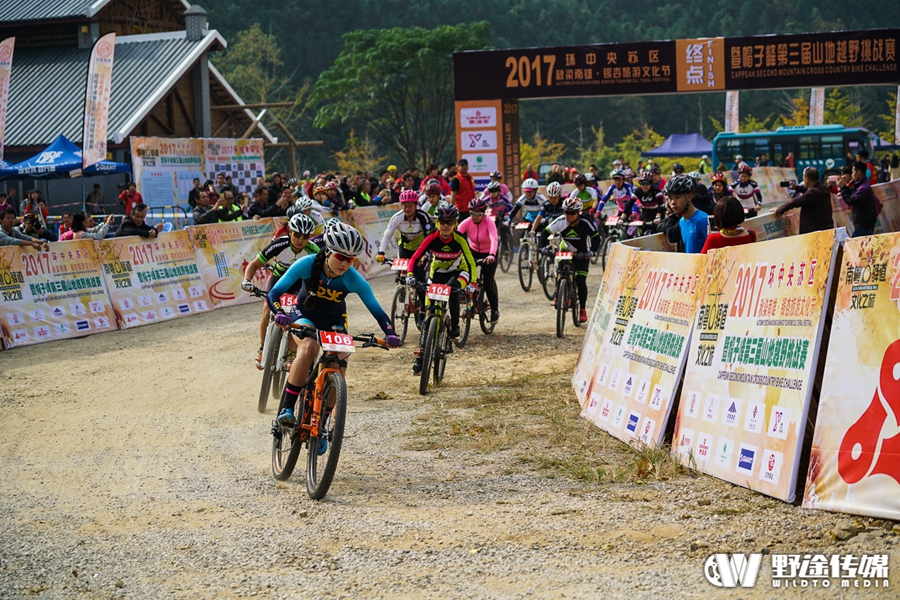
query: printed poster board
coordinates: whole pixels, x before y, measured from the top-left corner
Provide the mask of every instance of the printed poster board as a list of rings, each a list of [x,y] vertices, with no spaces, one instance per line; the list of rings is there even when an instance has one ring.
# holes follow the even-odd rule
[[[697,312],[676,423],[673,449],[682,463],[722,479],[786,501],[794,501],[799,460],[828,301],[839,232],[832,230],[716,250],[709,252],[702,303]]]
[[[900,520],[900,367],[900,232],[847,240],[844,245],[833,318],[803,503],[804,507]]]

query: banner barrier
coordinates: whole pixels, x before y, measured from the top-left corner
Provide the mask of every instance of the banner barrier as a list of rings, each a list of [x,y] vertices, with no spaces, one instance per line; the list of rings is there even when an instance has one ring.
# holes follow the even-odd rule
[[[358,256],[354,265],[365,279],[370,279],[378,276],[390,274],[390,267],[384,264],[378,264],[375,258],[380,250],[379,246],[384,232],[391,218],[400,210],[399,205],[390,205],[383,207],[374,206],[360,208],[344,212],[346,222],[355,227],[362,233],[365,244],[363,253]],[[383,249],[387,258],[393,258],[398,256],[397,235],[394,235],[387,249]]]
[[[682,463],[725,480],[786,501],[793,502],[800,455],[831,286],[837,243],[844,230],[829,230],[762,243],[724,248],[709,253],[703,287],[698,290],[703,301],[697,312],[675,428],[673,450]]]
[[[593,372],[585,414],[596,425],[622,441],[638,440],[649,446],[657,446],[662,440],[681,376],[691,337],[693,319],[705,288],[707,255],[647,252],[633,252],[629,258],[624,279],[615,302],[613,320],[607,332]]]
[[[242,290],[240,286],[246,266],[272,241],[275,230],[273,218],[238,221],[197,226],[192,226],[188,228],[196,255],[196,261],[214,307],[230,306],[255,302],[259,299]],[[265,271],[258,270],[256,280],[257,287],[262,287],[265,282]]]
[[[101,270],[98,252],[92,240],[79,240],[51,244],[49,251],[40,251],[19,246],[0,246],[0,289],[3,301],[0,329],[5,347],[11,348],[49,341],[81,336],[101,331],[115,330],[115,317]]]
[[[622,284],[625,280],[631,255],[635,250],[621,244],[615,244],[611,250],[590,318],[587,324],[582,349],[576,364],[576,368],[572,381],[577,397],[583,409],[586,409],[585,403],[595,368],[595,364],[613,316],[616,301],[620,294]]]
[[[799,217],[794,210],[787,215],[780,217],[771,212],[748,219],[743,223],[744,228],[754,230],[757,236],[757,241],[763,241],[783,238],[789,235],[796,235]],[[631,238],[620,243],[624,245],[646,251],[661,252],[674,252],[674,246],[668,242],[664,233]]]
[[[897,378],[900,365],[900,286],[900,232],[847,240],[844,247],[830,336],[803,503],[804,507],[900,520],[900,385]]]
[[[213,307],[207,287],[201,275],[191,238],[187,231],[174,231],[160,234],[156,239],[146,239],[134,236],[109,239],[98,242],[103,263],[103,272],[119,328],[128,328],[186,315],[210,311]]]

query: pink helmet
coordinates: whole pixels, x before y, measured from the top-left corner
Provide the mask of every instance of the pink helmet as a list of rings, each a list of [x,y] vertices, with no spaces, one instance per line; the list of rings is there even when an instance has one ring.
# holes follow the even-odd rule
[[[419,194],[415,191],[411,189],[407,189],[400,193],[399,198],[399,203],[414,203],[418,202]]]
[[[468,203],[468,208],[470,212],[485,212],[488,207],[488,203],[485,199],[479,198],[474,198]]]

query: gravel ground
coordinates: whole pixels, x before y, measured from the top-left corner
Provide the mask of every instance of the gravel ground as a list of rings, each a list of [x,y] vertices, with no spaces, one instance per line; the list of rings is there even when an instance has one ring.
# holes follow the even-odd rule
[[[448,364],[447,385],[422,398],[410,373],[412,341],[398,351],[363,350],[352,359],[348,375],[350,404],[347,435],[335,483],[324,501],[310,501],[299,471],[288,482],[276,482],[269,471],[270,427],[275,405],[263,415],[255,412],[259,375],[251,363],[260,308],[248,305],[152,326],[0,353],[0,409],[0,598],[163,598],[275,597],[408,598],[741,598],[798,597],[800,590],[772,590],[767,560],[756,588],[731,590],[712,587],[703,576],[703,564],[711,552],[836,553],[889,553],[892,561],[891,589],[802,590],[809,597],[896,598],[898,541],[894,524],[804,510],[704,476],[654,482],[591,484],[553,476],[519,460],[514,451],[410,450],[412,425],[450,394],[478,394],[480,381],[502,381],[528,372],[571,371],[580,348],[581,330],[570,329],[564,340],[554,338],[552,314],[539,289],[523,294],[513,272],[500,275],[502,320],[490,338],[473,329],[468,347],[456,351]],[[378,329],[358,302],[349,311],[354,332]],[[845,542],[833,542],[831,530],[857,525],[871,528]],[[391,300],[393,282],[385,277],[372,282],[384,306]],[[559,389],[559,402],[575,400],[571,389]],[[594,268],[588,285],[597,290],[600,269]]]

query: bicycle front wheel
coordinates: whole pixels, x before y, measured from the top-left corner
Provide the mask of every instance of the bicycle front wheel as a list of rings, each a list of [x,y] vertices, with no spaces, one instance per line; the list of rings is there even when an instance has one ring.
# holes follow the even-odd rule
[[[507,231],[500,236],[500,255],[499,260],[501,269],[504,273],[508,272],[512,262],[513,252],[512,235]]]
[[[258,400],[258,412],[262,413],[265,412],[278,356],[277,352],[281,344],[281,337],[284,332],[272,322],[271,322],[268,328],[264,344],[263,359],[264,368]]]
[[[439,319],[435,316],[431,316],[426,319],[424,326],[427,332],[424,344],[420,350],[422,359],[422,369],[420,374],[419,395],[426,395],[428,384],[431,374],[431,368],[435,352],[435,344]]]
[[[520,246],[518,256],[518,274],[521,287],[525,292],[530,291],[533,278],[533,270],[531,253],[532,249],[528,241],[523,240]]]
[[[562,338],[564,333],[566,314],[568,310],[567,301],[568,303],[567,286],[565,280],[560,280],[557,285],[556,324],[556,334],[558,338]]]
[[[449,336],[449,325],[445,320],[441,326],[434,354],[434,366],[433,381],[435,385],[439,384],[442,380],[444,375],[446,365],[447,357],[451,349],[451,340]]]
[[[307,493],[311,499],[320,500],[325,496],[333,480],[340,454],[345,424],[347,397],[346,384],[341,372],[332,372],[327,374],[324,383],[322,405],[324,413],[320,423],[319,436],[315,438],[310,438],[308,446],[307,475]],[[333,406],[329,416],[327,406]]]
[[[395,334],[401,339],[401,345],[405,340],[407,333],[409,320],[409,316],[407,308],[408,301],[407,297],[407,289],[404,287],[397,287],[393,299],[391,313],[391,319]]]
[[[491,321],[489,313],[491,309],[490,305],[487,299],[485,291],[481,289],[477,301],[480,327],[484,334],[491,334],[493,331],[496,323]]]
[[[542,256],[542,257],[539,269],[542,274],[542,285],[545,295],[548,300],[552,300],[553,298],[555,282],[555,269],[553,263],[553,258],[548,255]]]
[[[609,259],[609,256],[612,249],[612,244],[618,241],[611,235],[604,239],[600,253],[602,261],[602,270],[605,272]]]
[[[571,308],[572,320],[575,327],[580,327],[581,323],[579,319],[579,301],[576,287],[573,280],[569,280],[567,284],[569,289],[568,296],[570,300]]]

